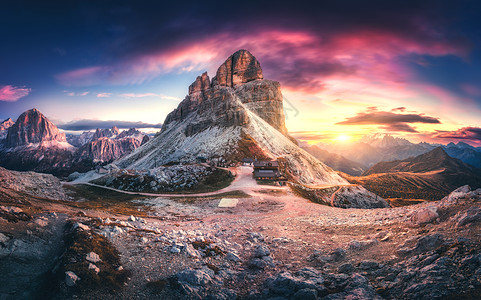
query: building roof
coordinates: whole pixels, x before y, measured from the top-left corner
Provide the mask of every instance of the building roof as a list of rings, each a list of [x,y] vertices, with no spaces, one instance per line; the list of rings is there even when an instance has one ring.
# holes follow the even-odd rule
[[[279,167],[279,165],[277,161],[254,161],[254,167]]]
[[[271,178],[276,178],[281,177],[281,175],[279,171],[275,170],[254,170],[254,177]]]

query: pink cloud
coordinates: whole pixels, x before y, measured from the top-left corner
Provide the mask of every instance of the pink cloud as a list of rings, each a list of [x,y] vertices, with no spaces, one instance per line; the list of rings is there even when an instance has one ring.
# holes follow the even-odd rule
[[[98,93],[96,96],[96,97],[101,98],[107,98],[111,96],[111,93]]]
[[[405,65],[402,58],[412,54],[439,56],[450,54],[465,57],[469,50],[463,43],[456,44],[442,39],[424,39],[399,35],[394,33],[380,30],[362,30],[332,34],[322,34],[303,31],[267,30],[237,34],[218,33],[205,38],[176,45],[167,50],[139,55],[113,65],[96,66],[70,71],[57,76],[61,83],[72,85],[91,85],[100,83],[123,84],[138,84],[152,79],[162,74],[173,72],[177,73],[208,70],[212,77],[218,66],[228,55],[241,48],[250,50],[260,61],[267,78],[279,81],[286,88],[313,94],[332,88],[329,84],[337,81],[359,86],[363,86],[365,90],[375,94],[379,90],[379,96],[411,93],[405,88],[413,74]]]
[[[89,94],[90,93],[89,91],[81,92],[72,92],[64,91],[68,96],[73,97],[85,96]]]
[[[31,92],[31,88],[21,87],[17,87],[10,85],[3,85],[5,86],[0,86],[0,101],[14,102],[21,98],[26,96]]]

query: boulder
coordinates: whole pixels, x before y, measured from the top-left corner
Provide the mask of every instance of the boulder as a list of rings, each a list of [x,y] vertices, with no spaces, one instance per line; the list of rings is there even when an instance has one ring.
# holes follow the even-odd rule
[[[95,263],[100,262],[101,260],[99,256],[99,255],[94,252],[91,252],[86,255],[86,260],[90,262]]]
[[[261,258],[265,256],[269,256],[270,255],[270,251],[268,247],[264,245],[258,245],[255,249],[253,255],[257,258]]]
[[[204,269],[186,269],[176,274],[177,280],[181,283],[185,283],[194,286],[201,286],[203,287],[212,282],[212,281],[214,277],[214,271],[211,271],[213,270],[206,268],[202,268]]]
[[[437,213],[438,208],[435,206],[430,206],[428,207],[422,208],[413,212],[413,213],[410,218],[410,222],[414,225],[423,225],[425,224],[434,222],[439,216],[438,211]]]
[[[481,209],[478,207],[470,207],[467,211],[458,216],[458,220],[456,224],[457,227],[461,227],[471,223],[480,222],[481,220]]]
[[[75,283],[80,280],[80,276],[79,278],[75,273],[71,271],[67,271],[66,273],[65,271],[65,282],[67,286],[71,287],[77,284]]]
[[[456,189],[447,196],[445,197],[441,200],[441,204],[446,205],[450,205],[457,202],[458,200],[467,196],[467,195],[471,190],[470,186],[469,185],[465,185]]]

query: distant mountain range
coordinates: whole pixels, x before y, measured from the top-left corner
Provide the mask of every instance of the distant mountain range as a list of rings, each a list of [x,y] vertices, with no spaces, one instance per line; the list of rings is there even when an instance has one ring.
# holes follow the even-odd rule
[[[328,152],[328,151],[314,145],[303,145],[302,148],[321,161],[330,167],[334,169],[348,174],[356,176],[360,175],[369,168],[357,162],[348,159],[338,154]]]
[[[473,188],[477,188],[481,187],[481,169],[476,168],[448,155],[442,146],[416,157],[388,162],[379,162],[363,173],[361,177],[357,177],[345,175],[344,177],[353,183],[364,185],[367,189],[383,197],[388,198],[420,199],[431,200],[438,200],[460,186],[468,184]]]
[[[34,108],[21,114],[15,122],[11,118],[0,123],[0,165],[10,169],[25,171],[30,170],[58,175],[67,175],[73,171],[88,171],[96,165],[111,162],[132,151],[143,143],[148,141],[149,137],[134,128],[121,132],[115,127],[111,129],[98,129],[94,132],[86,132],[78,136],[69,135],[68,137],[62,132],[38,110]]]
[[[331,145],[325,144],[317,146],[331,153],[335,153],[359,164],[370,167],[379,162],[384,161],[388,161],[401,160],[420,155],[428,152],[438,147],[442,147],[451,157],[459,159],[466,163],[481,169],[481,147],[474,147],[462,142],[458,142],[457,144],[451,143],[447,145],[431,144],[423,142],[416,144],[402,138],[396,138],[386,134],[374,134],[363,137],[358,143],[346,145]],[[345,172],[351,175],[358,175],[354,173]]]

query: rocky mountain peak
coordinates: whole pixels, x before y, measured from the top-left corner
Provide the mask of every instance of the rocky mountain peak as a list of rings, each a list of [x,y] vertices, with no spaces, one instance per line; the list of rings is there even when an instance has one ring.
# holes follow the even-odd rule
[[[64,133],[59,131],[57,127],[44,116],[41,112],[34,108],[21,114],[15,123],[8,129],[8,133],[5,142],[5,147],[10,148],[35,143],[40,143],[46,141],[66,142],[66,138]]]
[[[216,75],[213,79],[213,85],[218,84],[222,86],[234,87],[254,80],[260,80],[264,78],[260,64],[256,58],[247,50],[242,49],[232,54],[218,69]]]
[[[205,72],[200,76],[198,76],[194,82],[189,86],[189,95],[191,95],[197,92],[204,91],[210,88],[211,85],[209,76],[208,76],[207,72]]]
[[[250,121],[246,109],[250,110],[267,122],[282,134],[287,135],[287,130],[285,126],[285,118],[283,108],[283,99],[279,82],[263,79],[262,70],[256,58],[248,50],[239,50],[233,54],[218,68],[217,75],[210,81],[209,76],[205,73],[198,77],[189,87],[189,93],[176,109],[167,116],[162,131],[166,131],[170,124],[178,121],[191,120],[185,130],[185,135],[191,136],[212,127],[247,126]]]
[[[115,126],[114,126],[110,129],[103,129],[97,128],[93,136],[92,135],[92,140],[95,140],[104,137],[111,137],[116,136],[121,133],[120,132],[119,129]]]
[[[14,124],[14,121],[10,118],[9,118],[5,120],[0,123],[0,131],[2,131],[6,130]]]

